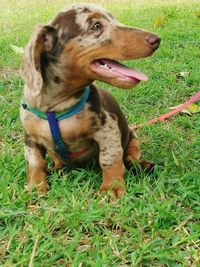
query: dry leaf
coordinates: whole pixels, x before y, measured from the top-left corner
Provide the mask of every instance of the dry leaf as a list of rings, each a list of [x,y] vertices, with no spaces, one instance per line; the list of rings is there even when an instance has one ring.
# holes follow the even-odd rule
[[[200,111],[200,106],[199,106],[195,103],[190,104],[187,108],[187,110],[191,113],[199,113]]]
[[[193,103],[191,104],[186,108],[185,108],[180,111],[181,113],[185,113],[190,116],[192,116],[192,114],[200,112],[200,106],[196,105],[198,104]],[[183,104],[180,104],[180,105],[168,108],[171,110],[173,110],[178,108]]]
[[[154,22],[154,25],[156,28],[163,27],[166,21],[166,17],[164,16],[159,16],[161,17],[157,17]]]
[[[184,71],[177,73],[176,76],[177,79],[183,79],[187,77],[190,73],[187,71]]]
[[[179,112],[184,113],[190,116],[192,116],[192,114],[189,110],[185,109],[184,109]]]
[[[183,71],[179,73],[180,76],[184,78],[188,76],[189,74],[189,72],[185,71]]]
[[[199,9],[196,13],[196,17],[199,18],[200,18],[200,11]]]

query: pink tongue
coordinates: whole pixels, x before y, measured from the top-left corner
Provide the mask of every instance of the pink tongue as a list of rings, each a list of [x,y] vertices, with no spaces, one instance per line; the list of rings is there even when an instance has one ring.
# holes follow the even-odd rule
[[[107,59],[101,59],[101,63],[102,61],[103,63],[108,65],[110,68],[114,68],[116,72],[117,72],[126,76],[131,77],[137,79],[141,81],[148,81],[148,77],[144,74],[138,71],[131,69],[116,61]]]

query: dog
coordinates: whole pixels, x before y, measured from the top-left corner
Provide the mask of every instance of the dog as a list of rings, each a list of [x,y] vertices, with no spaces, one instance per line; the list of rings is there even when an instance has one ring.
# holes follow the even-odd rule
[[[119,22],[106,10],[93,4],[77,4],[61,12],[46,25],[39,25],[36,29],[25,48],[23,62],[21,68],[21,75],[25,82],[23,99],[20,112],[20,116],[24,131],[25,147],[25,158],[27,162],[27,179],[26,189],[37,187],[38,192],[43,193],[48,190],[48,184],[45,178],[47,174],[47,162],[45,158],[46,151],[53,161],[56,170],[66,165],[71,167],[84,166],[93,159],[97,160],[101,168],[103,180],[99,192],[110,192],[119,199],[125,192],[125,184],[124,177],[126,164],[131,161],[141,164],[144,168],[151,169],[153,164],[149,161],[141,160],[139,142],[135,134],[129,127],[125,116],[113,96],[107,91],[98,88],[92,83],[96,80],[124,89],[129,89],[135,86],[141,81],[148,81],[147,76],[118,62],[118,60],[127,60],[147,57],[153,54],[160,44],[160,38],[155,34],[138,29],[125,26]]]

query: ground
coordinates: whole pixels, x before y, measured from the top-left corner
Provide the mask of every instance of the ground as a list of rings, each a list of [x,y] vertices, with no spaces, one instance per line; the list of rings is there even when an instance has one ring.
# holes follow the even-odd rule
[[[103,202],[95,194],[101,184],[101,175],[99,170],[94,168],[55,172],[50,176],[51,190],[44,196],[39,197],[35,191],[30,194],[24,193],[24,185],[26,177],[25,164],[23,153],[23,133],[19,118],[19,105],[23,89],[23,82],[18,73],[21,56],[12,51],[11,45],[24,46],[32,32],[35,24],[48,22],[59,10],[75,1],[54,0],[38,1],[13,0],[7,1],[1,0],[0,19],[0,99],[1,103],[0,116],[0,207],[0,266],[141,266],[200,266],[200,162],[200,119],[198,113],[189,116],[185,114],[179,114],[164,122],[141,128],[137,132],[141,145],[143,156],[156,163],[155,174],[147,175],[138,169],[137,175],[126,172],[127,193],[122,200],[113,203]],[[154,117],[169,111],[169,107],[175,106],[187,100],[200,89],[199,61],[200,57],[199,42],[200,10],[199,1],[185,0],[146,0],[138,1],[132,0],[112,1],[93,1],[108,8],[122,23],[156,32],[162,39],[162,45],[153,57],[127,63],[141,70],[149,76],[149,82],[141,84],[132,90],[126,91],[102,84],[101,86],[112,92],[121,104],[130,124],[143,123]]]

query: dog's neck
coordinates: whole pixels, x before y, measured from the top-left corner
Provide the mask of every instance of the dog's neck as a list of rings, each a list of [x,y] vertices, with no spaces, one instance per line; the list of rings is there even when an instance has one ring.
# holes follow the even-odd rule
[[[58,85],[58,88],[45,87],[37,94],[36,94],[25,85],[24,92],[24,101],[29,105],[43,112],[60,112],[64,110],[69,109],[73,106],[80,101],[83,92],[85,88],[85,86],[78,88],[74,90],[62,90]]]

